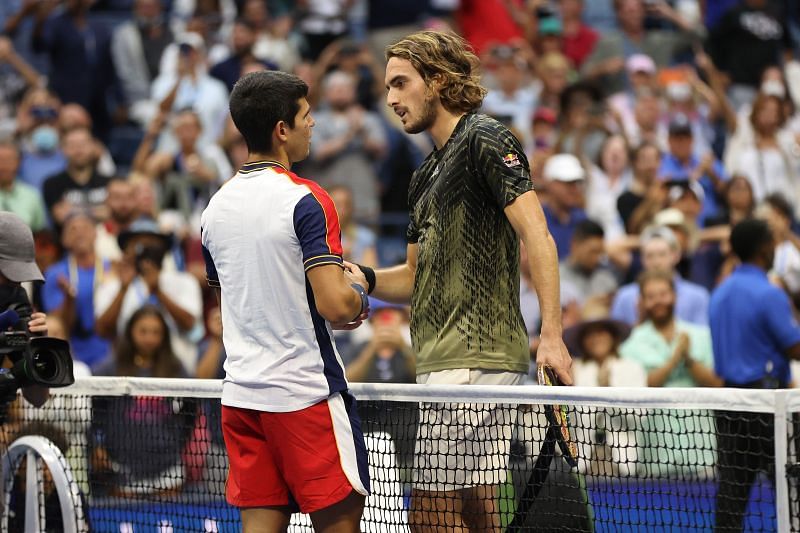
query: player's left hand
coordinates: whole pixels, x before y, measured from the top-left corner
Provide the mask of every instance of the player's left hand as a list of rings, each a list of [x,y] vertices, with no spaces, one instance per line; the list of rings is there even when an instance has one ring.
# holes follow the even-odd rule
[[[537,364],[549,365],[555,372],[561,382],[565,385],[572,385],[573,381],[570,370],[572,363],[571,357],[560,335],[550,334],[542,334],[541,336],[536,358]]]

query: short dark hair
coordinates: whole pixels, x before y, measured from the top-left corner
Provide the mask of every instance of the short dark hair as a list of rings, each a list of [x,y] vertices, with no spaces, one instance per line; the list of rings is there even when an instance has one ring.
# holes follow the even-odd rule
[[[295,118],[300,108],[299,100],[308,95],[308,85],[297,76],[279,71],[262,71],[248,74],[238,80],[231,93],[229,106],[232,118],[234,123],[245,139],[249,152],[254,153],[264,153],[272,150],[272,133],[277,123],[284,120],[291,129],[295,127]]]
[[[590,238],[604,238],[604,230],[598,223],[590,219],[585,219],[577,224],[575,227],[572,238],[576,242],[582,242]]]
[[[731,232],[730,239],[731,246],[736,256],[743,262],[751,262],[757,255],[764,246],[770,244],[773,240],[773,235],[766,221],[758,219],[745,219],[734,226]]]
[[[793,209],[789,201],[784,196],[779,193],[774,193],[767,196],[764,201],[768,206],[779,213],[785,218],[791,221],[793,220]]]

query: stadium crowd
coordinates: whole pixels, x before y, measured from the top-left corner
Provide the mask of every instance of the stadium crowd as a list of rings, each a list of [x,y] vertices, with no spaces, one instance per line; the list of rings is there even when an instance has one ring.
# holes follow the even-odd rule
[[[374,266],[395,264],[404,258],[408,184],[413,171],[434,146],[427,136],[405,134],[384,99],[384,46],[419,28],[452,29],[464,35],[481,59],[487,95],[481,111],[510,126],[524,145],[560,260],[563,321],[577,385],[718,386],[708,318],[711,293],[737,266],[729,241],[731,226],[752,216],[767,221],[778,245],[769,278],[800,305],[800,5],[789,0],[7,0],[0,7],[0,208],[20,215],[35,233],[38,261],[47,282],[30,288],[36,307],[48,313],[52,331],[69,338],[81,374],[213,378],[224,376],[219,307],[205,279],[198,220],[210,197],[244,163],[248,152],[228,113],[227,96],[240,75],[267,68],[293,72],[309,84],[316,124],[310,157],[292,170],[325,186],[337,204],[346,260]],[[413,382],[415,373],[406,308],[375,301],[369,323],[336,339],[351,381]],[[534,361],[540,318],[528,268],[521,268],[520,300]],[[537,260],[522,251],[521,264]]]

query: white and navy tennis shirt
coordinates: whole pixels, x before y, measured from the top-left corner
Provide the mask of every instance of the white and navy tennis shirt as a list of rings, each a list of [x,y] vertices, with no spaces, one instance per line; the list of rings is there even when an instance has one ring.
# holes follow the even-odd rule
[[[271,412],[287,412],[301,410],[348,388],[341,359],[336,349],[330,326],[317,310],[306,271],[321,265],[343,265],[339,221],[333,202],[325,191],[314,182],[300,178],[276,163],[264,161],[247,164],[212,197],[201,218],[201,237],[209,284],[220,287],[226,376],[223,382],[222,405]]]

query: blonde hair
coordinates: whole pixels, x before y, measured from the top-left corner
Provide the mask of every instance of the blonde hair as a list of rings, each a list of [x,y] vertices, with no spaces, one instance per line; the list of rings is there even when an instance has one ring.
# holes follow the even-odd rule
[[[397,58],[408,60],[426,83],[437,80],[440,84],[438,96],[444,108],[453,113],[465,113],[477,110],[481,105],[487,90],[480,85],[479,60],[467,42],[461,37],[452,32],[422,31],[412,34],[386,48],[386,59]]]

